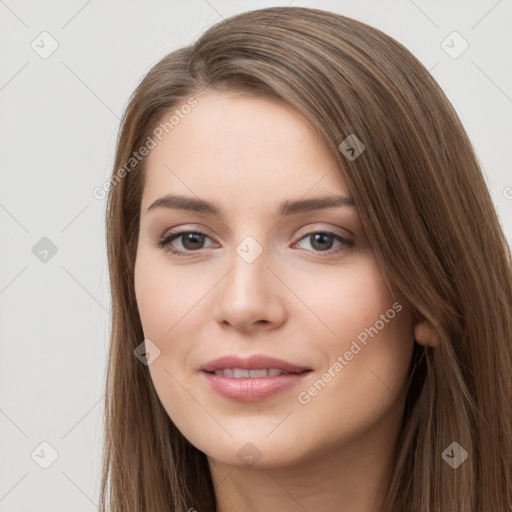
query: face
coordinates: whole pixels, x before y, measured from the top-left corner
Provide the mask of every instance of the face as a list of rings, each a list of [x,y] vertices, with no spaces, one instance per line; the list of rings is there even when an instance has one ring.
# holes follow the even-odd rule
[[[372,433],[384,434],[399,418],[413,346],[413,329],[405,306],[391,295],[369,244],[339,163],[304,118],[285,104],[273,100],[213,92],[197,97],[198,104],[151,150],[147,161],[135,271],[135,292],[145,338],[158,347],[159,354],[148,367],[163,407],[183,435],[212,460],[236,466],[258,463],[262,467],[286,466],[352,446]],[[322,207],[309,200],[335,197],[339,199]],[[211,362],[231,355],[236,359]]]

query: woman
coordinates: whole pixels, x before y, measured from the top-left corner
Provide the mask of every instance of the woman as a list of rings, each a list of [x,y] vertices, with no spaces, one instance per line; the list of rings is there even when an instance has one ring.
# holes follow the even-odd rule
[[[512,281],[510,252],[474,153],[460,120],[438,85],[414,56],[395,40],[366,24],[329,12],[304,8],[269,8],[240,14],[211,27],[196,43],[169,54],[150,70],[134,93],[123,118],[107,206],[107,242],[112,291],[113,317],[107,388],[102,510],[123,511],[226,511],[295,510],[430,512],[512,510],[512,355]]]

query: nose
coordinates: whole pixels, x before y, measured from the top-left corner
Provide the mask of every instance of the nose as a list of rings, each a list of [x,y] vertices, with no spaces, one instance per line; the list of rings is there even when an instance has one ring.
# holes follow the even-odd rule
[[[267,266],[270,262],[268,255],[268,250],[264,250],[254,261],[249,262],[234,251],[231,263],[231,267],[217,288],[217,293],[215,299],[215,320],[224,327],[230,326],[238,330],[246,332],[257,330],[272,330],[283,324],[286,318],[285,301],[286,288],[277,277],[274,269],[270,270]]]

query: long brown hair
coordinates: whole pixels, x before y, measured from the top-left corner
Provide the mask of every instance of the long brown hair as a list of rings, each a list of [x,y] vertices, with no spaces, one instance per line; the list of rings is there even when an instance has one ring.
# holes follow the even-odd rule
[[[420,349],[416,343],[410,374],[411,380],[385,510],[397,512],[512,511],[512,257],[470,141],[454,109],[428,71],[403,45],[371,26],[337,14],[309,8],[277,7],[247,12],[225,20],[210,28],[192,45],[174,51],[155,65],[133,93],[122,120],[107,204],[107,245],[112,297],[112,328],[106,387],[104,459],[100,509],[115,512],[215,511],[215,496],[206,456],[190,444],[173,424],[157,396],[147,368],[133,354],[144,338],[134,294],[134,272],[145,159],[129,160],[155,133],[155,128],[178,107],[199,99],[204,88],[272,96],[298,109],[318,131],[346,173],[345,177],[376,257],[391,289],[401,294],[410,305],[416,320],[428,319],[439,332],[439,346]],[[442,452],[454,441],[467,451],[468,459],[455,470],[443,460]],[[366,145],[364,152],[352,161],[339,149],[339,144],[352,133]]]

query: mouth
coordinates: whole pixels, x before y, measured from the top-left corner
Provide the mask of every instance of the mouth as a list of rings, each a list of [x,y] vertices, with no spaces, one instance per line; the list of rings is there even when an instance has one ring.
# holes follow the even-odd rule
[[[278,371],[289,374],[300,373],[311,369],[310,368],[272,357],[258,354],[243,358],[235,355],[227,355],[211,361],[202,366],[200,370],[207,372],[214,373],[219,370],[225,372],[226,376],[234,377],[251,378],[251,371],[254,377],[268,376],[272,371],[271,377]],[[266,375],[255,373],[259,371],[261,372],[266,371]]]
[[[255,369],[231,368],[225,369],[218,369],[207,373],[213,374],[218,376],[222,376],[230,378],[246,379],[249,378],[276,377],[282,375],[291,375],[300,373],[288,372],[277,368]]]
[[[244,402],[252,402],[259,401],[296,386],[313,370],[302,366],[266,356],[257,355],[245,359],[234,356],[228,356],[212,361],[201,368],[200,373],[211,389],[224,398]]]

